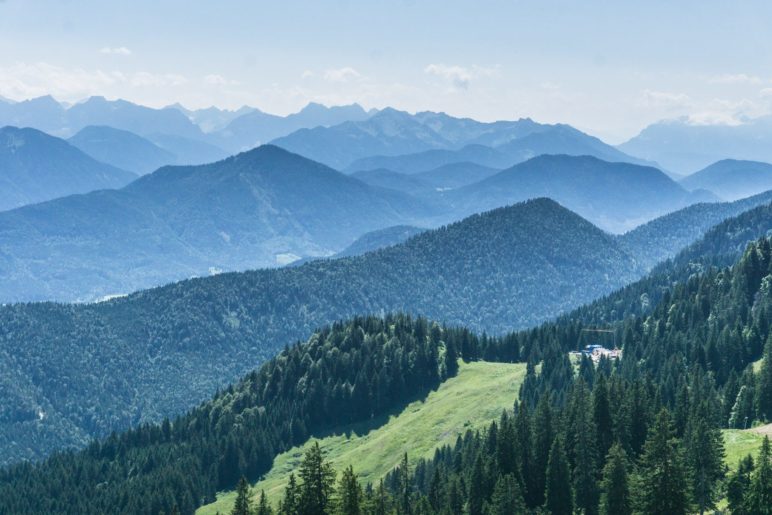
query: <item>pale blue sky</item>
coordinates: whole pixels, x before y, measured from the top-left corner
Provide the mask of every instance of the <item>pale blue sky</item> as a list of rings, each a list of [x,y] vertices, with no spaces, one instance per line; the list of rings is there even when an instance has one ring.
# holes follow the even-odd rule
[[[769,2],[653,1],[642,2],[610,1],[345,1],[196,1],[168,0],[112,2],[89,0],[0,0],[0,95],[17,100],[49,93],[62,100],[75,101],[96,93],[159,107],[179,100],[188,107],[253,105],[266,111],[286,114],[313,100],[329,104],[360,102],[365,108],[391,106],[411,111],[436,110],[488,120],[531,116],[540,122],[568,122],[616,143],[638,132],[644,125],[660,119],[688,116],[696,123],[717,122],[736,123],[744,117],[772,113],[772,6]]]

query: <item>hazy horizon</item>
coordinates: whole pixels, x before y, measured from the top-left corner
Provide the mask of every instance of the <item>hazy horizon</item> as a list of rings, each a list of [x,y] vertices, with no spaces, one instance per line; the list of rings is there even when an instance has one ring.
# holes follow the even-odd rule
[[[15,100],[49,94],[70,103],[95,94],[159,108],[179,101],[188,108],[216,107],[234,109],[246,104],[281,116],[298,110],[311,101],[331,105],[358,103],[367,109],[389,106],[410,112],[430,110],[486,121],[529,117],[544,123],[567,123],[614,143],[622,142],[655,121],[685,117],[695,123],[733,123],[772,112],[772,69],[756,56],[772,49],[772,37],[764,24],[772,7],[764,2],[745,2],[737,10],[693,1],[677,4],[651,2],[638,6],[586,2],[579,5],[568,2],[427,2],[401,1],[396,8],[369,1],[323,3],[295,0],[292,5],[232,2],[226,8],[168,0],[151,4],[143,0],[124,7],[89,0],[80,2],[2,0],[0,4],[0,42],[7,51],[0,55],[0,96]]]

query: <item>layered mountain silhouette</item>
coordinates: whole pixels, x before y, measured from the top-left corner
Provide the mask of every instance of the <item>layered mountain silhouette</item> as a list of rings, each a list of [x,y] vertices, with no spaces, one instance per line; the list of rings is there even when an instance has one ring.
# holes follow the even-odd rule
[[[376,169],[387,169],[397,172],[409,174],[424,172],[448,165],[462,163],[471,163],[481,166],[503,169],[515,164],[510,156],[491,147],[479,144],[469,144],[457,150],[438,149],[428,150],[422,152],[392,156],[376,155],[358,159],[345,169],[350,173],[358,171],[366,171]]]
[[[22,129],[8,126],[0,129],[0,211],[11,209],[76,193],[82,193],[101,189],[121,187],[136,179],[136,174],[95,160],[65,141],[34,129]]]
[[[358,121],[365,120],[371,115],[357,104],[329,107],[316,103],[310,103],[300,111],[284,117],[270,114],[254,109],[250,112],[235,118],[224,127],[213,135],[214,141],[221,146],[233,152],[243,151],[257,146],[304,128],[324,127],[336,125],[349,121]]]
[[[98,160],[143,175],[166,165],[192,165],[209,163],[223,159],[228,156],[225,151],[208,143],[179,136],[164,134],[151,134],[146,139],[131,132],[106,126],[87,126],[67,141]]]
[[[175,163],[176,155],[167,151],[148,140],[130,132],[105,126],[88,126],[69,139],[68,142],[99,161],[142,175],[158,169],[162,166]]]
[[[445,196],[457,213],[472,212],[481,209],[508,204],[530,198],[547,197],[554,199],[601,227],[612,232],[623,232],[651,219],[661,215],[700,201],[716,201],[716,197],[708,192],[688,192],[657,168],[626,163],[611,163],[588,156],[544,155],[529,160],[476,183],[447,192]]]
[[[448,226],[415,235],[406,242],[356,257],[318,261],[299,266],[230,274],[185,281],[97,304],[20,304],[0,307],[0,356],[12,351],[15,359],[1,362],[6,369],[1,377],[13,377],[0,420],[0,462],[40,457],[58,448],[84,445],[92,437],[184,411],[270,357],[294,339],[307,337],[318,326],[358,313],[405,311],[496,333],[538,323],[609,292],[641,275],[634,258],[625,252],[613,237],[551,200],[541,199],[475,216]],[[147,176],[134,184],[153,180],[154,191],[163,190],[167,175],[189,175],[189,171],[170,168],[161,177]],[[262,147],[260,152],[279,153],[278,149]]]
[[[387,247],[399,244],[416,235],[425,231],[426,229],[412,226],[400,225],[369,232],[360,237],[342,251],[336,254],[334,258],[345,257],[349,257],[361,255]]]
[[[684,174],[690,174],[720,160],[729,159],[772,162],[772,116],[766,116],[745,121],[738,125],[706,125],[694,124],[685,119],[665,121],[648,126],[638,135],[618,147],[623,152],[645,159],[656,161],[666,169]]]
[[[207,108],[197,109],[188,109],[178,103],[167,106],[176,109],[180,111],[201,128],[204,133],[211,133],[223,129],[231,122],[238,117],[257,111],[257,109],[249,106],[244,106],[235,110],[223,109],[213,106]]]
[[[717,162],[687,177],[680,181],[681,185],[690,190],[699,189],[710,190],[722,198],[730,201],[747,197],[772,189],[772,164],[760,162],[725,159]]]
[[[0,213],[0,244],[3,248],[0,269],[3,285],[1,302],[24,300],[88,300],[212,272],[281,265],[303,256],[328,255],[344,248],[365,232],[404,223],[413,223],[430,214],[422,202],[392,190],[374,188],[322,165],[273,146],[265,146],[212,164],[193,167],[165,167],[121,189],[74,196]]]
[[[704,235],[707,231],[727,218],[734,217],[760,206],[768,205],[772,200],[772,190],[755,196],[731,202],[698,203],[660,217],[637,227],[619,237],[622,244],[637,260],[644,267],[649,269],[665,260],[673,257],[684,248]]]
[[[361,122],[349,122],[331,127],[302,130],[274,140],[275,144],[336,168],[352,171],[383,168],[401,172],[425,171],[445,164],[469,162],[491,167],[506,167],[541,154],[593,155],[602,159],[645,164],[642,160],[627,155],[595,138],[565,125],[542,125],[526,119],[512,122],[483,123],[468,119],[456,119],[440,113],[421,113],[414,115],[388,108]]]
[[[396,172],[386,169],[377,169],[354,172],[351,176],[371,185],[393,189],[421,197],[432,198],[435,193],[457,188],[478,182],[500,172],[502,170],[467,162],[459,162],[441,166],[437,168],[423,172],[409,174]]]
[[[271,145],[211,164],[192,167],[164,167],[122,189],[65,198],[0,214],[0,240],[4,251],[0,274],[6,285],[0,301],[43,300],[91,300],[110,295],[122,294],[171,281],[223,271],[282,265],[304,258],[329,256],[338,253],[366,232],[398,225],[433,227],[479,212],[538,197],[552,197],[609,232],[622,232],[657,216],[703,200],[716,200],[712,195],[687,192],[657,169],[625,163],[610,163],[586,156],[540,156],[468,185],[450,185],[450,179],[462,182],[477,172],[487,176],[494,170],[479,168],[457,170],[455,165],[424,173],[408,175],[387,171],[362,172],[351,177]]]

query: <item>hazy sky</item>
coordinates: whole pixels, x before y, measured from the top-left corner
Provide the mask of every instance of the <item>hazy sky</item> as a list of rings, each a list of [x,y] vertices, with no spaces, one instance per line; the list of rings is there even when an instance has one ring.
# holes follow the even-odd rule
[[[135,0],[124,2],[80,0],[0,0],[0,95],[16,100],[47,94],[68,102],[99,94],[159,107],[177,101],[189,107],[216,106],[234,108],[246,103],[280,115],[295,111],[311,100],[329,104],[358,102],[367,108],[391,106],[411,111],[434,110],[486,120],[531,117],[540,122],[567,122],[616,143],[633,135],[647,124],[660,119],[687,116],[695,123],[730,123],[772,112],[772,2],[712,1],[570,1],[343,1],[304,0],[258,1]]]

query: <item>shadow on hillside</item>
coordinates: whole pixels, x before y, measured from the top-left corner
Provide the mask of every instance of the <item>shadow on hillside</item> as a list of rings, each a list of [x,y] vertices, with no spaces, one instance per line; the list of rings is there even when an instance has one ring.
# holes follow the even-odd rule
[[[309,438],[322,439],[328,437],[345,435],[348,439],[354,435],[360,437],[365,436],[369,433],[382,427],[387,424],[392,416],[397,416],[403,412],[409,405],[417,401],[425,402],[429,394],[437,390],[447,379],[437,384],[436,387],[421,392],[417,392],[394,404],[384,412],[376,415],[368,420],[356,422],[335,427],[327,430],[312,432]]]

